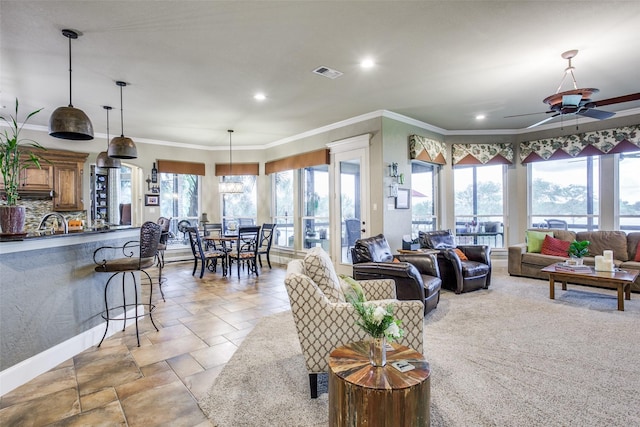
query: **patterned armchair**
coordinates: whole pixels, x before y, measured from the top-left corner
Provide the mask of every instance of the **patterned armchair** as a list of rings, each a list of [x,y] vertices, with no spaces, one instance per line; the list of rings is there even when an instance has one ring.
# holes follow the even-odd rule
[[[312,248],[303,260],[292,260],[288,265],[285,282],[300,343],[309,375],[311,398],[317,398],[317,374],[328,372],[328,356],[333,349],[344,344],[370,339],[368,334],[356,324],[358,316],[351,304],[345,301],[341,281],[338,277],[328,255],[320,248]],[[390,304],[394,309],[394,315],[401,320],[405,336],[398,342],[423,353],[423,303],[417,300],[399,301],[396,297],[394,280],[389,279],[360,281],[368,302],[372,304],[386,306]]]

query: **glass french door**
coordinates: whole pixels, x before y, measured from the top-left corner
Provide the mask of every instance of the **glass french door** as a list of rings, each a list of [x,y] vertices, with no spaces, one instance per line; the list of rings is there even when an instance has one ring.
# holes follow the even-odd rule
[[[368,135],[366,135],[366,147],[358,147],[358,140],[351,141],[351,144],[345,146],[346,150],[336,152],[333,163],[334,189],[334,199],[332,225],[332,235],[340,237],[333,240],[332,253],[338,274],[352,275],[352,262],[351,251],[357,239],[368,236],[369,211],[368,164]],[[356,148],[352,148],[355,143]]]

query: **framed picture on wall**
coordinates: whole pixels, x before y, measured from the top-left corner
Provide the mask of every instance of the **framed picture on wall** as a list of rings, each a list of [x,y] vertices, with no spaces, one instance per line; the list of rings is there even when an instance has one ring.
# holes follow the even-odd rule
[[[145,197],[145,206],[159,206],[159,195],[155,194],[146,194]]]
[[[410,190],[405,188],[398,188],[397,193],[397,195],[395,201],[395,208],[398,209],[409,209],[410,205]]]

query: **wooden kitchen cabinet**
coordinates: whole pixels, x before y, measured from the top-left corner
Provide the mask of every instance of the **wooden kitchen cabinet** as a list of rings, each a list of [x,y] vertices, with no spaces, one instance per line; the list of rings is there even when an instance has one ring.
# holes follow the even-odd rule
[[[83,153],[49,149],[45,151],[37,151],[38,155],[44,159],[40,161],[41,169],[31,166],[21,171],[19,192],[22,198],[35,198],[39,199],[52,197],[52,211],[79,211],[84,210],[83,195],[83,185],[84,165],[89,153]],[[5,189],[0,176],[0,190]],[[22,154],[28,157],[28,151]]]
[[[82,192],[83,172],[83,162],[71,163],[56,162],[54,166],[53,207],[53,211],[76,211],[84,209]]]
[[[43,162],[40,169],[34,167],[30,167],[21,171],[20,184],[19,192],[26,191],[50,191],[53,187],[53,166],[44,162]]]

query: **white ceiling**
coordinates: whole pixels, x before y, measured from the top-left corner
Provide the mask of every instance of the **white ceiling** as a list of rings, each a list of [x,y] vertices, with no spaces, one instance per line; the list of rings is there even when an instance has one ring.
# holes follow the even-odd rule
[[[3,114],[11,113],[15,97],[19,97],[22,113],[45,107],[30,123],[46,127],[52,110],[68,104],[68,39],[60,34],[63,27],[81,31],[82,37],[72,41],[73,103],[91,118],[96,133],[106,133],[106,117],[101,105],[111,105],[111,136],[120,132],[120,92],[114,81],[124,80],[124,134],[137,140],[155,140],[214,147],[228,144],[227,129],[235,129],[233,145],[260,146],[373,111],[388,110],[449,131],[522,129],[546,117],[542,99],[555,92],[567,65],[560,53],[570,49],[580,49],[573,63],[578,86],[600,88],[594,100],[640,92],[640,1],[154,1],[0,1],[1,40],[0,99]],[[344,72],[343,77],[333,80],[311,73],[321,65]],[[640,101],[603,107],[607,111],[638,110]],[[373,57],[377,65],[366,71],[357,64],[365,57]],[[257,90],[268,96],[262,103],[252,99]],[[503,116],[536,112],[543,114],[507,119]],[[482,123],[475,120],[477,113],[488,116]]]

